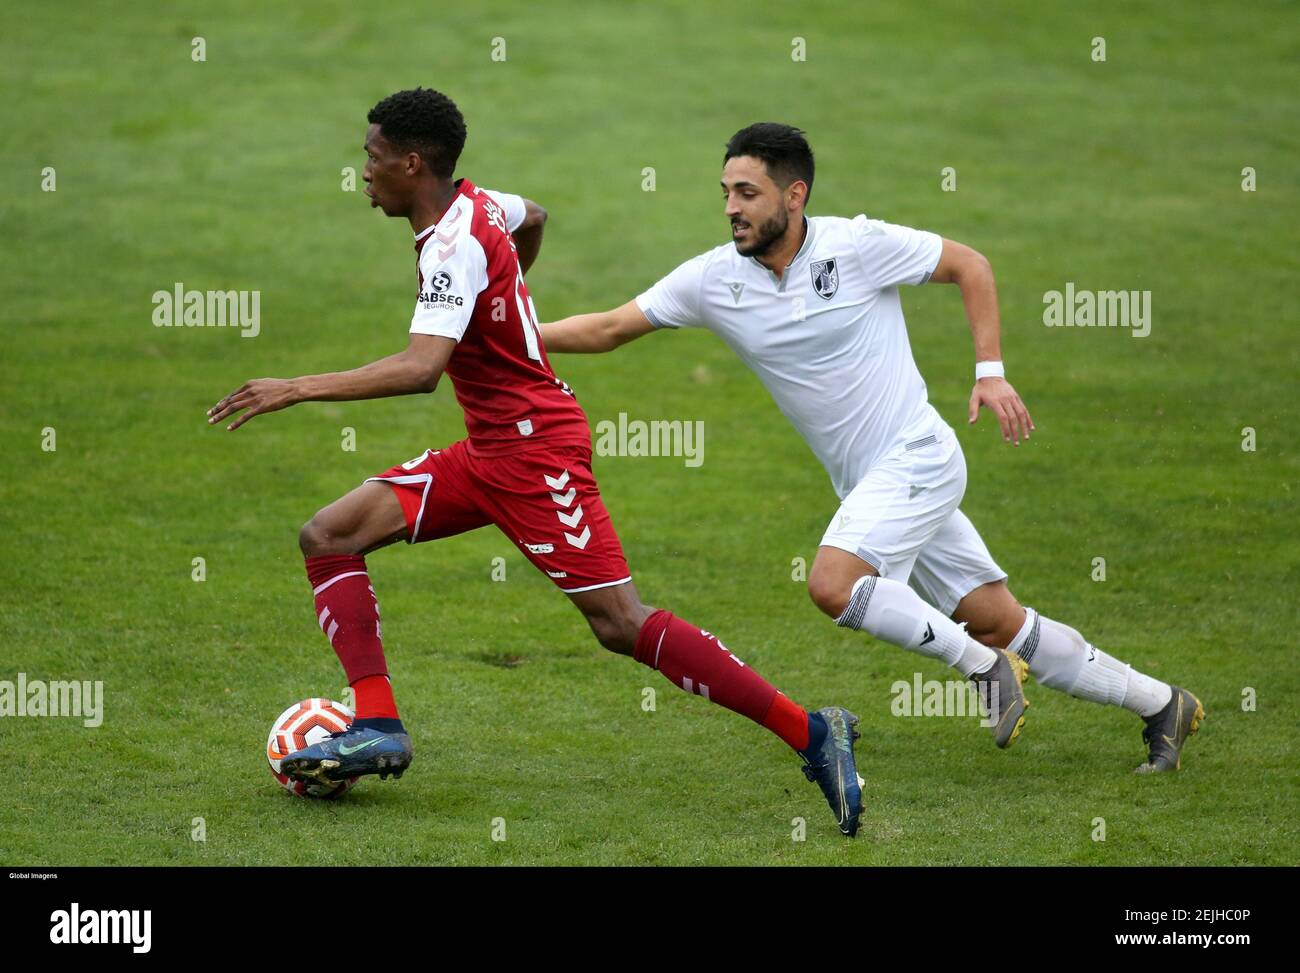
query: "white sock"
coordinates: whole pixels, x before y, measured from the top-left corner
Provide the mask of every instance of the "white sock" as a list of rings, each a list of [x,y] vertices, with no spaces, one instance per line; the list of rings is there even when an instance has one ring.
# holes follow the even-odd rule
[[[1144,674],[1130,666],[1128,686],[1122,706],[1144,717],[1153,715],[1166,707],[1172,698],[1172,689],[1169,684]]]
[[[964,676],[989,669],[997,660],[996,652],[970,638],[963,627],[925,602],[908,585],[888,579],[869,575],[861,578],[854,584],[848,605],[835,624],[864,631],[876,637],[922,655],[941,660],[957,669]]]
[[[1100,703],[1121,706],[1144,717],[1152,715],[1168,704],[1173,692],[1167,684],[1143,674],[1091,645],[1075,629],[1040,615],[1031,608],[1026,608],[1026,621],[1007,649],[1017,653],[1024,660],[1039,683],[1076,697]]]

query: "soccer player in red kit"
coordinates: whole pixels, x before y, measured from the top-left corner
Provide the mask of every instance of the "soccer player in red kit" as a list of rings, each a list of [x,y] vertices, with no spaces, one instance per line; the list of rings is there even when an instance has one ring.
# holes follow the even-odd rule
[[[671,614],[642,604],[592,474],[589,425],[570,388],[551,371],[523,275],[538,255],[546,213],[533,203],[452,177],[466,137],[464,119],[449,97],[419,87],[384,98],[368,113],[366,194],[387,216],[407,218],[415,232],[419,294],[406,350],[350,371],[287,379],[258,379],[247,382],[208,410],[209,424],[234,416],[231,431],[255,416],[306,401],[365,399],[433,391],[443,373],[449,375],[465,415],[468,439],[431,450],[366,481],[316,514],[299,535],[319,623],[337,654],[355,694],[356,718],[347,730],[283,759],[282,772],[301,781],[334,781],[365,774],[400,777],[412,760],[411,741],[399,719],[382,644],[378,603],[367,572],[366,554],[397,541],[420,543],[494,524],[575,603],[602,645],[661,672],[677,686],[751,718],[777,735],[803,758],[805,775],[820,785],[844,834],[856,833],[862,793],[853,755],[856,716],[837,706],[809,713],[782,694],[706,631]]]

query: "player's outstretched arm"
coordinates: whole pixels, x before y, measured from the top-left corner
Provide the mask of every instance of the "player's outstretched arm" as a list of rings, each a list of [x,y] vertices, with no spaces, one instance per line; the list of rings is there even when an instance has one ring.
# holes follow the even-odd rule
[[[227,428],[232,431],[257,415],[280,410],[301,402],[369,399],[434,391],[457,342],[449,338],[411,333],[409,346],[403,351],[352,370],[287,379],[266,378],[250,380],[222,399],[208,410],[208,423],[213,424],[243,411]]]
[[[994,275],[989,261],[975,249],[944,238],[939,262],[929,279],[931,283],[956,283],[961,291],[974,342],[977,362],[1001,363],[1000,334],[1000,319]],[[988,408],[998,419],[1004,439],[1018,446],[1022,437],[1027,440],[1034,424],[1019,396],[1004,377],[990,376],[977,379],[970,398],[968,419],[971,424],[976,421],[981,406]]]
[[[548,353],[594,353],[610,351],[655,329],[633,299],[624,305],[610,311],[572,316],[552,323],[540,324],[544,345]]]
[[[547,211],[532,200],[524,199],[526,214],[524,221],[515,229],[512,235],[515,242],[521,271],[526,274],[538,256],[541,247],[545,223],[548,217]]]

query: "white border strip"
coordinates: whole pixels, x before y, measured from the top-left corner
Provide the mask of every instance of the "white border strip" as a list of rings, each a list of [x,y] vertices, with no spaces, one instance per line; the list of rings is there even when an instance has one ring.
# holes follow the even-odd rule
[[[317,595],[329,588],[330,586],[339,581],[346,578],[359,575],[367,575],[368,571],[357,571],[347,572],[337,575],[313,589],[313,594]]]
[[[389,477],[377,476],[368,478],[363,482],[379,482],[401,484],[407,484],[423,482],[424,486],[420,506],[411,535],[407,540],[408,544],[416,544],[427,501],[433,482],[433,474],[426,473]]]
[[[632,580],[631,575],[621,580],[601,583],[583,587],[575,588],[561,588],[560,590],[565,593],[578,593],[608,587],[624,584]]]

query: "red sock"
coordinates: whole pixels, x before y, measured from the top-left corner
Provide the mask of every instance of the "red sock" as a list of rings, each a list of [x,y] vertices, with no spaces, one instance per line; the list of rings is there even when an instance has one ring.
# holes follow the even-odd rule
[[[356,718],[385,717],[396,718],[383,650],[378,604],[366,570],[364,557],[357,555],[328,555],[306,557],[307,574],[313,590],[318,621],[334,649],[355,692]],[[377,682],[367,677],[379,677]]]
[[[748,717],[773,732],[794,749],[801,750],[808,746],[808,716],[804,709],[791,701],[729,651],[717,638],[664,610],[657,610],[648,617],[639,632],[634,652],[636,660],[658,671],[681,688]]]
[[[382,718],[399,719],[395,704],[390,679],[383,675],[372,675],[360,679],[353,684],[356,719],[373,718]]]

